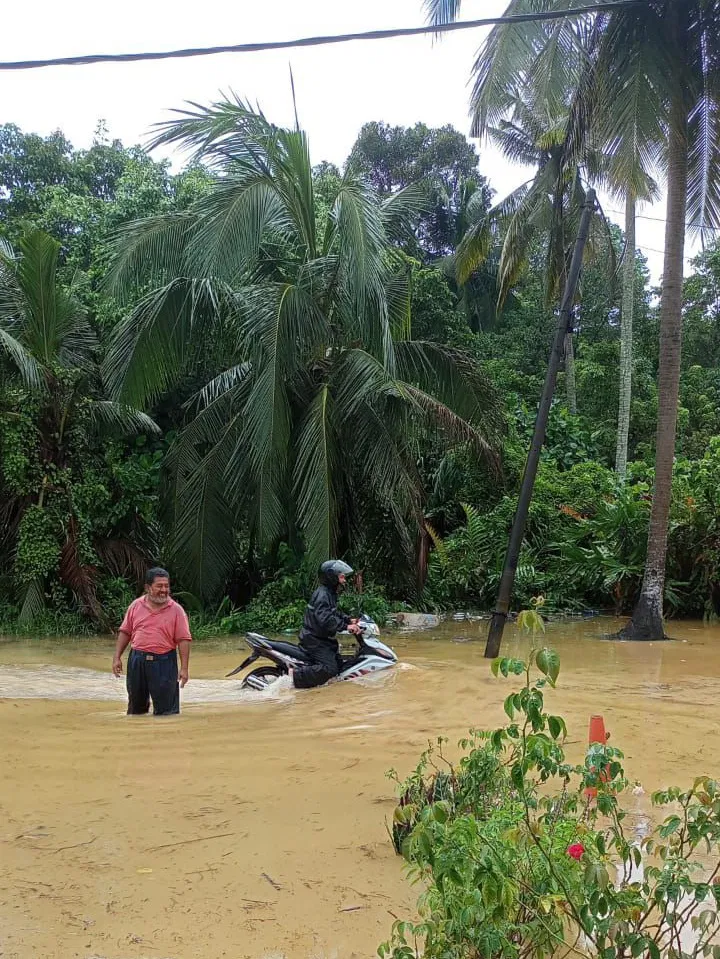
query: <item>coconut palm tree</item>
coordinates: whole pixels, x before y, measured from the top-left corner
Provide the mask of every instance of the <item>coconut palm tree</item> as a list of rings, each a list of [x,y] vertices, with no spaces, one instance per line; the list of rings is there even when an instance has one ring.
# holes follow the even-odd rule
[[[663,598],[678,407],[682,336],[682,291],[686,221],[701,229],[720,224],[720,125],[717,118],[720,107],[720,84],[717,79],[717,64],[720,57],[720,7],[705,0],[653,0],[645,5],[620,10],[604,19],[593,84],[603,99],[610,99],[631,82],[636,71],[641,71],[658,94],[668,135],[663,163],[667,184],[665,254],[660,322],[660,354],[655,479],[646,564],[640,597],[632,618],[622,634],[632,639],[659,639],[664,635]]]
[[[527,267],[530,253],[542,242],[546,250],[544,272],[546,306],[550,307],[560,296],[565,285],[566,271],[585,198],[585,181],[588,175],[582,164],[568,161],[566,145],[569,109],[567,104],[555,104],[559,114],[551,115],[545,105],[516,91],[506,103],[507,114],[494,126],[486,128],[488,137],[510,161],[537,168],[535,175],[492,209],[485,218],[467,232],[454,258],[458,280],[465,281],[489,255],[500,236],[501,240],[498,268],[498,301],[501,306]],[[568,407],[573,414],[577,411],[574,366],[573,336],[569,332],[565,345],[566,390]],[[600,250],[613,252],[604,220],[593,219],[588,254]],[[595,151],[592,157],[593,167],[602,165]]]
[[[9,420],[20,417],[19,409],[33,409],[35,425],[30,449],[22,450],[23,457],[36,457],[37,482],[5,483],[0,511],[0,543],[4,552],[14,555],[19,531],[43,524],[43,511],[51,499],[60,522],[62,541],[56,544],[59,580],[74,593],[80,606],[101,623],[105,619],[96,596],[97,570],[86,554],[92,545],[102,552],[103,544],[82,542],[83,535],[70,481],[72,450],[113,429],[121,436],[158,432],[155,424],[148,416],[123,404],[101,398],[95,338],[74,292],[63,287],[57,276],[60,243],[41,231],[32,231],[21,239],[15,249],[0,239],[0,392]],[[45,577],[39,559],[35,575],[20,576],[22,622],[31,622],[44,604]],[[110,548],[132,560],[134,552],[128,544],[115,541]]]
[[[618,476],[624,480],[627,466],[632,390],[633,350],[633,322],[636,276],[636,210],[638,202],[656,200],[659,194],[652,172],[659,168],[666,127],[666,112],[660,91],[652,75],[640,67],[629,73],[622,84],[615,85],[612,77],[602,76],[609,66],[599,59],[603,38],[602,21],[596,21],[585,34],[586,38],[579,61],[573,101],[573,120],[577,145],[583,150],[582,140],[601,145],[599,151],[591,151],[590,174],[596,183],[625,205],[625,247],[623,261],[621,313],[618,422],[615,465]],[[602,97],[597,94],[610,83],[614,88],[611,96],[608,90]],[[592,162],[593,155],[603,158],[600,166]]]
[[[587,179],[590,166],[602,167],[599,145],[595,145],[590,155],[568,152],[567,145],[570,106],[574,90],[569,78],[577,76],[584,61],[587,24],[563,26],[561,31],[554,22],[535,37],[533,44],[513,50],[499,26],[491,33],[486,44],[487,60],[477,59],[473,104],[473,136],[487,136],[510,161],[538,169],[536,175],[492,210],[486,222],[469,234],[457,257],[458,268],[463,277],[481,261],[492,247],[491,229],[483,233],[483,226],[499,225],[504,236],[500,261],[500,300],[506,296],[526,266],[528,250],[542,236],[546,243],[545,290],[548,305],[557,300],[564,286],[566,267],[584,199],[583,179]],[[569,410],[576,413],[577,401],[575,381],[573,334],[568,332],[565,345],[566,390]],[[427,3],[430,19],[441,23],[443,17],[456,16],[460,4]],[[591,247],[613,250],[605,237],[603,221],[593,222]],[[517,60],[517,70],[505,70],[503,56]],[[551,30],[556,34],[551,44],[548,36]]]
[[[580,166],[591,184],[604,186],[612,195],[626,200],[626,249],[630,255],[624,258],[621,321],[620,393],[617,461],[619,474],[624,475],[627,458],[632,376],[632,326],[635,285],[635,209],[637,200],[656,198],[656,188],[647,171],[652,168],[652,157],[661,139],[661,126],[648,105],[656,101],[652,90],[645,89],[640,75],[602,113],[603,134],[597,121],[589,128],[586,104],[583,119],[585,123],[579,143],[576,135],[576,99],[592,60],[598,36],[593,19],[560,20],[526,28],[528,34],[518,36],[516,27],[499,26],[490,33],[486,47],[476,64],[477,80],[473,96],[474,132],[498,139],[493,122],[507,125],[518,101],[530,112],[545,119],[538,130],[546,144],[552,136],[553,165],[566,182]],[[573,338],[569,333],[566,341],[568,406],[575,407]],[[559,217],[555,225],[556,239],[548,244],[561,265],[562,234],[572,235],[572,223],[566,232]],[[457,14],[445,4],[426,4],[433,20]],[[526,150],[512,158],[519,162],[547,162]],[[512,3],[507,14],[526,12],[527,3]],[[618,137],[619,128],[629,131],[626,136]],[[507,70],[509,57],[516,69]],[[551,284],[548,289],[554,296],[558,292]],[[556,265],[555,276],[562,276]]]
[[[663,130],[663,151],[657,151],[658,139],[653,133],[639,144],[656,162],[667,183],[665,256],[661,305],[655,483],[645,572],[639,602],[623,635],[636,639],[656,639],[664,637],[663,599],[668,528],[676,434],[682,339],[682,287],[686,223],[696,228],[717,227],[720,222],[720,89],[717,67],[720,56],[720,7],[711,0],[648,0],[643,4],[629,5],[587,15],[594,35],[592,58],[578,88],[576,134],[588,133],[587,121],[605,114],[611,118],[616,100],[639,86],[648,96],[637,103],[648,127]],[[510,72],[517,70],[519,60],[537,57],[537,43],[543,43],[543,24],[535,21],[527,26],[515,25],[502,32],[493,31],[476,63],[473,108],[477,122],[482,120],[489,99],[499,103]],[[428,0],[429,13],[437,22],[458,16],[461,0]],[[563,10],[566,0],[549,0],[539,5],[528,0],[512,0],[507,13],[518,13],[541,8]],[[554,43],[573,43],[563,25],[570,22],[564,17],[551,32]],[[631,135],[614,117],[616,141]]]
[[[488,435],[498,405],[475,367],[458,351],[410,340],[409,289],[406,269],[399,270],[391,241],[421,202],[420,191],[410,188],[383,201],[350,171],[325,186],[322,204],[316,195],[306,135],[300,130],[279,129],[238,99],[225,99],[208,107],[195,106],[161,128],[156,143],[181,145],[216,174],[213,189],[188,212],[134,223],[118,238],[113,275],[116,290],[135,304],[115,334],[105,363],[112,394],[141,405],[159,397],[195,368],[199,352],[210,342],[224,344],[223,366],[188,406],[188,422],[173,450],[174,552],[186,581],[205,596],[219,590],[233,566],[239,517],[248,524],[253,541],[269,549],[280,541],[301,542],[314,561],[348,549],[370,506],[381,507],[389,521],[388,534],[410,549],[412,524],[422,525],[422,491],[411,442],[417,426],[431,424],[450,442],[472,442],[483,455],[492,456]]]

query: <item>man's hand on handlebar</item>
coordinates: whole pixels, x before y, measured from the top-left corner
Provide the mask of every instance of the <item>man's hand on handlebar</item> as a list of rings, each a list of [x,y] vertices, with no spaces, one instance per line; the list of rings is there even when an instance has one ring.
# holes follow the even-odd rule
[[[349,632],[357,636],[361,634],[361,629],[358,623],[358,619],[352,619],[349,624],[347,628]]]

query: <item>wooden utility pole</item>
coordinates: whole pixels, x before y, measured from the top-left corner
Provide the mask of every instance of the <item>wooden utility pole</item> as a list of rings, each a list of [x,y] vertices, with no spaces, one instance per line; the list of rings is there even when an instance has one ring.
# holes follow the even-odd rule
[[[541,453],[545,439],[550,409],[553,398],[559,369],[562,361],[566,336],[571,330],[573,309],[584,253],[588,238],[592,216],[596,206],[596,193],[592,189],[587,192],[571,263],[567,278],[552,349],[526,464],[502,574],[485,649],[485,658],[496,658],[499,654],[504,628],[509,610],[518,562]]]

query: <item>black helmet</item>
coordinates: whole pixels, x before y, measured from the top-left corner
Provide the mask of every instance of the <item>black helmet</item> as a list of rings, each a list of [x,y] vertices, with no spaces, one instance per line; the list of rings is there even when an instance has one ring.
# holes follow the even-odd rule
[[[320,566],[319,575],[319,580],[321,584],[334,589],[338,586],[339,580],[339,576],[343,573],[346,577],[353,574],[353,568],[341,560],[333,559],[325,562]]]

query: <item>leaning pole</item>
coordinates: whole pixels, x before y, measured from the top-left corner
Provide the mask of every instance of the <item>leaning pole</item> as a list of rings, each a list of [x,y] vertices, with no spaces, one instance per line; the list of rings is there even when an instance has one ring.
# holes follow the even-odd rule
[[[509,610],[519,557],[542,448],[545,440],[549,414],[564,349],[565,337],[571,331],[573,308],[585,249],[589,234],[592,216],[596,206],[596,193],[592,189],[587,192],[583,207],[579,229],[567,278],[545,380],[530,447],[527,458],[516,511],[510,536],[501,579],[490,625],[484,654],[486,658],[496,658],[499,654],[503,633]]]

